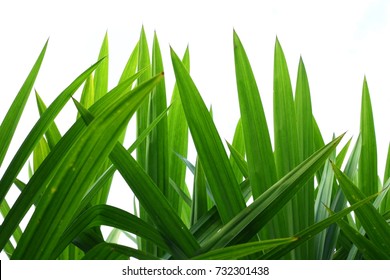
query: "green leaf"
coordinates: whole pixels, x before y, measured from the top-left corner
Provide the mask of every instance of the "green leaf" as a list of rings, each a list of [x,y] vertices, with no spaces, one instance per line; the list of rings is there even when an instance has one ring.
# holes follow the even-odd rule
[[[340,169],[345,159],[348,152],[348,150],[352,140],[352,137],[343,147],[339,153],[337,155],[335,162]]]
[[[313,120],[314,138],[314,142],[315,150],[318,150],[325,146],[325,143],[323,139],[322,135],[315,118],[313,116]],[[316,174],[316,177],[318,182],[321,181],[321,175],[323,171],[324,166],[322,166]]]
[[[390,226],[384,218],[380,214],[376,208],[372,204],[368,204],[361,207],[355,211],[356,216],[367,233],[371,241],[375,244],[380,248],[383,248],[386,252],[390,252]],[[333,166],[336,177],[339,182],[342,189],[348,200],[352,205],[361,200],[365,199],[366,197],[363,192],[352,183],[351,180],[334,165]]]
[[[36,171],[48,154],[50,153],[50,149],[47,142],[43,136],[36,146],[33,153],[33,168],[34,172]]]
[[[0,183],[0,201],[2,201],[14,181],[36,145],[52,123],[55,118],[65,105],[70,98],[86,79],[96,68],[100,64],[100,60],[84,72],[61,93],[49,107],[34,126],[20,147],[5,171]]]
[[[148,136],[147,140],[147,156],[146,167],[147,172],[161,190],[164,195],[168,197],[169,179],[169,168],[168,145],[168,128],[167,119],[163,118],[155,127]],[[149,110],[149,123],[158,117],[167,107],[165,84],[163,81],[156,86],[150,97]],[[154,75],[158,73],[165,72],[164,71],[160,48],[156,34],[155,34],[153,43],[152,58],[152,74]]]
[[[61,163],[69,152],[69,148],[77,141],[77,138],[85,126],[84,122],[81,118],[72,127],[61,139],[44,160],[41,165],[31,178],[27,185],[17,199],[0,228],[0,248],[2,248],[32,205],[36,203],[40,198],[49,181],[51,180],[58,169]],[[125,91],[129,86],[142,72],[133,76],[112,90],[100,100],[91,107],[90,109],[93,114],[97,114],[101,112],[111,103],[117,98],[124,95]],[[92,72],[97,64],[82,74],[86,79],[89,71]],[[43,118],[52,117],[50,115],[40,117]],[[55,101],[52,106],[59,102]],[[53,109],[48,108],[49,112]],[[67,87],[72,88],[73,86]]]
[[[245,142],[241,118],[240,118],[236,126],[236,127],[231,146],[237,153],[238,155],[242,155],[242,159],[246,153],[245,146]],[[243,176],[244,175],[237,164],[236,159],[235,160],[231,147],[230,149],[230,144],[228,144],[230,152],[231,152],[230,157],[230,162],[232,166],[234,173],[235,173],[237,182],[242,182]],[[248,175],[248,173],[246,177],[250,176]]]
[[[139,42],[138,70],[148,67],[146,71],[139,77],[138,82],[140,84],[149,79],[152,75],[150,65],[151,65],[150,61],[149,50],[144,28],[142,26]],[[149,99],[150,97],[148,96],[140,107],[137,112],[137,138],[148,125],[148,119],[149,111],[148,113]],[[146,142],[141,143],[137,149],[137,160],[145,170],[146,166]]]
[[[269,132],[259,92],[249,61],[238,35],[234,31],[234,52],[237,86],[240,108],[242,126],[245,142],[246,153],[248,165],[249,176],[251,183],[254,200],[268,189],[277,179],[274,159]]]
[[[123,71],[119,81],[117,85],[121,84],[136,74],[137,70],[138,63],[139,49],[139,44],[137,43],[130,55],[130,56]],[[123,144],[126,135],[127,129],[125,129],[122,134],[119,138],[119,142]],[[146,66],[148,67],[144,69],[140,69],[138,72],[144,73],[150,66]],[[131,83],[128,88],[128,90],[131,90],[133,83]]]
[[[85,82],[84,86],[80,99],[80,103],[87,109],[93,105],[95,101],[95,86],[94,77],[92,73],[87,79]],[[78,116],[79,118],[79,113]]]
[[[88,193],[83,199],[80,205],[79,210],[80,211],[87,207],[95,195],[105,186],[106,182],[110,180],[114,174],[117,169],[114,165],[111,165],[95,182]],[[154,120],[143,132],[127,150],[130,154],[131,153],[136,150],[140,143],[142,143],[153,129],[162,119],[166,117],[166,114],[169,108],[168,108],[161,113],[159,117]],[[83,107],[78,107],[79,110],[83,110]],[[85,114],[91,114],[87,111],[84,111]]]
[[[137,70],[138,61],[139,51],[139,44],[137,43],[132,52],[128,60],[118,83],[119,84],[123,82],[135,74]]]
[[[229,149],[231,153],[231,159],[233,159],[238,169],[241,174],[241,178],[243,176],[246,178],[250,177],[249,176],[248,164],[245,160],[243,156],[231,145],[228,142],[227,144]]]
[[[193,203],[191,197],[175,184],[175,183],[171,178],[170,180],[170,186],[177,192],[179,196],[188,207],[191,207],[192,203]]]
[[[275,144],[275,160],[279,179],[293,169],[297,165],[299,158],[299,154],[296,116],[291,84],[290,78],[284,54],[278,39],[276,39],[275,47],[274,70],[274,122]]]
[[[359,136],[351,153],[348,160],[344,170],[344,174],[346,174],[352,181],[356,177],[358,169],[359,159],[360,159],[362,143],[362,139],[361,136]]]
[[[369,91],[367,83],[366,78],[364,78],[362,98],[361,118],[360,129],[362,144],[361,153],[359,163],[359,182],[358,186],[366,196],[368,196],[377,192],[378,192],[378,181],[377,158],[377,152],[375,131],[373,115]]]
[[[326,209],[323,205],[330,205],[331,203],[333,182],[334,180],[334,175],[330,161],[327,161],[321,178],[322,178],[317,188],[318,190],[317,195],[315,199],[315,222],[319,222],[327,218],[328,214]],[[316,259],[322,259],[324,248],[325,241],[326,237],[326,230],[315,237],[315,247]],[[335,160],[335,150],[330,157],[331,162]]]
[[[274,124],[274,152],[277,175],[279,179],[296,167],[300,159],[300,147],[298,144],[298,135],[297,122],[293,97],[291,82],[285,57],[281,45],[276,37],[274,60],[273,102]],[[291,236],[293,233],[303,229],[301,224],[307,217],[302,218],[303,213],[311,210],[302,208],[307,204],[303,193],[292,199],[280,213],[278,213],[276,222],[278,226],[275,237]],[[297,257],[303,256],[305,248],[296,251]]]
[[[341,140],[342,136],[340,136],[318,151],[302,163],[277,182],[251,204],[234,217],[229,223],[225,225],[215,234],[209,238],[202,248],[200,253],[215,248],[220,248],[231,245],[247,242],[263,227],[264,227],[271,218],[274,217],[297,192],[309,178],[311,178]]]
[[[94,81],[93,92],[94,96],[93,97],[94,102],[95,102],[102,98],[108,92],[109,56],[108,35],[106,31],[100,50],[98,58],[99,59],[105,58],[101,65],[96,69],[93,81]],[[110,190],[111,184],[112,179],[110,178],[102,188],[98,194],[94,198],[93,204],[103,204],[107,202],[108,196]],[[108,167],[111,163],[107,159],[106,162],[102,165],[101,169],[98,173],[97,176],[101,175]]]
[[[79,234],[88,229],[104,225],[129,232],[142,237],[146,238],[165,250],[170,250],[165,240],[162,238],[160,233],[151,225],[143,221],[137,217],[123,210],[107,205],[96,205],[88,209],[76,218],[71,223],[62,236],[51,258],[55,258],[66,248]]]
[[[356,229],[351,226],[345,221],[341,219],[336,222],[340,227],[345,235],[353,242],[362,253],[365,259],[378,260],[386,260],[390,259],[390,255],[382,248],[377,247],[376,245],[367,238],[360,234]]]
[[[194,180],[193,197],[191,210],[191,225],[197,222],[197,220],[203,216],[207,213],[208,209],[207,200],[208,202],[207,191],[207,180],[203,168],[198,157],[196,161]]]
[[[94,103],[107,93],[108,89],[108,74],[109,60],[108,39],[108,35],[106,31],[101,47],[98,58],[98,60],[105,58],[96,70],[95,72],[94,81]]]
[[[139,42],[138,63],[138,69],[142,69],[149,66],[148,70],[143,73],[138,80],[138,83],[141,83],[148,79],[152,76],[150,65],[151,65],[148,45],[144,29],[142,26]],[[146,129],[148,125],[149,111],[149,105],[150,93],[141,105],[136,114],[136,136],[138,137]],[[136,158],[144,170],[147,170],[147,142],[145,141],[138,146],[136,152]],[[147,241],[141,240],[141,248],[149,253],[155,253],[155,247]],[[140,204],[139,209],[141,219],[147,221],[148,219],[147,215],[143,208],[143,204]]]
[[[390,176],[390,143],[388,149],[388,150],[386,163],[383,182],[387,182],[389,180]],[[383,213],[389,211],[390,209],[390,193],[388,192],[385,199],[381,206],[381,210]]]
[[[314,224],[306,229],[305,229],[294,235],[297,239],[297,240],[289,244],[275,248],[263,256],[262,259],[266,259],[275,260],[281,258],[299,246],[311,239],[319,233],[351,212],[363,206],[373,199],[377,195],[374,195],[360,201],[349,207],[342,210],[320,222]]]
[[[107,237],[106,241],[109,243],[118,243],[120,237],[122,232],[120,229],[114,228],[113,228],[110,233]]]
[[[188,192],[185,182],[186,171],[186,167],[177,156],[177,154],[187,158],[188,144],[188,126],[182,105],[177,85],[176,82],[172,94],[170,111],[168,115],[168,140],[169,162],[169,178],[181,189]],[[168,189],[168,199],[178,215],[184,206],[178,195],[173,189]],[[189,50],[187,47],[182,61],[188,72],[190,69],[190,63]]]
[[[295,108],[296,112],[299,152],[299,162],[301,162],[307,158],[315,152],[313,118],[310,91],[308,79],[305,66],[301,57],[299,61],[295,95]],[[314,223],[314,178],[309,180],[307,184],[297,195],[296,202],[297,208],[294,210],[299,218],[295,220],[297,225],[295,229],[301,229],[306,228]],[[300,252],[302,255],[298,258],[303,259],[310,259],[314,258],[314,249],[313,251],[314,244],[308,242],[301,247]]]
[[[58,142],[61,138],[61,134],[59,130],[54,121],[53,121],[52,125],[50,125],[45,134],[47,140],[48,146],[49,146],[51,150]],[[37,91],[35,91],[37,104],[40,116],[44,115],[43,114],[47,109],[47,107],[39,95]]]
[[[160,75],[137,87],[128,94],[118,97],[97,116],[82,132],[75,143],[71,148],[72,152],[67,155],[46,190],[31,219],[14,253],[13,258],[38,259],[45,259],[50,257],[66,228],[69,224],[80,203],[100,168],[115,145],[120,134],[127,124],[131,116],[142,102],[144,98],[164,76]]]
[[[43,60],[47,48],[48,40],[44,46],[34,65],[16,97],[4,118],[0,126],[0,167],[2,164],[4,159],[14,134],[31,91],[34,84]],[[0,196],[0,203],[3,199],[2,194]]]
[[[4,199],[0,205],[0,212],[3,217],[6,217],[8,214],[10,210],[9,204],[8,203],[6,199]],[[10,259],[14,251],[14,247],[11,241],[9,239],[4,247],[4,251]],[[17,227],[13,235],[15,241],[17,244],[22,234],[22,232],[20,227]]]
[[[199,247],[198,243],[176,214],[166,198],[152,180],[143,169],[123,147],[123,146],[117,143],[110,157],[113,163],[126,181],[139,201],[142,205],[150,218],[162,234],[165,240],[170,243],[172,252],[176,258],[187,258],[193,256],[195,252]]]
[[[390,145],[389,143],[388,150],[386,163],[384,177],[383,182],[386,182],[390,177]]]
[[[245,208],[245,203],[241,193],[224,147],[211,116],[196,87],[185,67],[171,48],[171,57],[183,107],[193,140],[206,175],[213,196],[220,215],[223,222],[226,223],[232,218],[241,210]]]

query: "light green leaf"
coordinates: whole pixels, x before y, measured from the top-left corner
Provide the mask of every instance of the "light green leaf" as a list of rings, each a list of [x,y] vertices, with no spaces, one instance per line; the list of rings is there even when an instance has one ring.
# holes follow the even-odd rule
[[[52,125],[50,125],[45,134],[47,140],[48,146],[49,146],[51,150],[58,142],[61,138],[61,134],[59,130],[54,121],[53,121]],[[47,109],[47,107],[39,95],[37,91],[35,91],[37,104],[40,116],[44,115],[43,114]]]
[[[36,146],[33,153],[33,168],[34,172],[36,171],[46,157],[50,152],[50,149],[46,140],[43,136]]]
[[[143,26],[142,28],[138,45],[139,46],[138,59],[138,70],[148,67],[144,73],[140,76],[138,80],[138,85],[149,79],[152,75],[150,65],[151,65],[148,45],[145,32]],[[148,125],[148,119],[149,111],[148,113],[149,99],[150,97],[148,96],[140,107],[137,112],[137,138]],[[146,166],[146,142],[140,144],[136,151],[137,155],[137,160],[145,170]],[[143,216],[142,210],[140,215]]]
[[[105,58],[96,70],[95,72],[94,79],[94,103],[107,93],[108,89],[108,76],[109,60],[108,39],[108,35],[106,31],[101,47],[98,58],[98,60]]]

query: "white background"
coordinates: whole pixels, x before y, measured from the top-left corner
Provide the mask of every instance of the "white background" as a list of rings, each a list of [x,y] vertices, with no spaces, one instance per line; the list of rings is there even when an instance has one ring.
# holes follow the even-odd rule
[[[2,272],[3,280],[14,279],[16,274],[19,279],[38,279],[42,280],[51,279],[65,280],[86,278],[99,280],[136,279],[148,280],[163,279],[173,280],[180,279],[210,279],[214,280],[231,279],[266,279],[270,280],[279,279],[298,279],[302,280],[311,279],[321,280],[336,279],[345,279],[364,280],[372,278],[377,278],[381,275],[388,275],[390,268],[387,261],[368,261],[364,262],[354,261],[312,261],[308,262],[300,261],[130,261],[116,261],[106,262],[102,265],[95,261],[84,261],[80,262],[74,261],[41,261],[37,262],[27,261],[19,261],[15,262],[7,262]],[[129,276],[130,275],[122,276],[123,268],[127,273],[127,266],[134,270],[141,269],[145,274],[146,269],[160,269],[161,273],[163,268],[171,270],[173,274],[180,269],[184,275],[189,268],[194,275],[200,269],[206,269],[207,276],[176,276],[172,275],[168,276]],[[236,276],[222,275],[223,268],[218,275],[218,267],[247,267],[251,269],[259,267],[269,267],[269,272],[268,276],[260,275],[250,275]]]
[[[326,141],[330,141],[333,133],[338,135],[348,130],[347,138],[356,138],[359,130],[361,94],[364,74],[367,78],[373,106],[378,146],[379,170],[382,177],[390,135],[388,124],[390,113],[388,109],[390,89],[389,78],[390,48],[389,1],[384,0],[362,1],[338,1],[334,0],[322,1],[219,1],[173,1],[123,1],[119,0],[103,1],[42,1],[16,1],[0,1],[0,32],[1,36],[0,53],[0,120],[2,120],[48,37],[50,37],[48,50],[35,87],[48,105],[74,78],[96,61],[104,33],[108,31],[110,54],[110,88],[116,85],[130,53],[139,37],[140,30],[143,24],[151,45],[153,31],[157,32],[164,59],[168,94],[172,92],[174,79],[169,54],[169,45],[181,56],[189,43],[191,58],[191,70],[192,76],[207,105],[212,105],[216,124],[223,139],[231,140],[240,113],[236,91],[232,35],[234,27],[243,43],[253,67],[272,134],[273,51],[277,35],[285,52],[294,90],[299,58],[302,54],[308,74],[312,97],[313,110]],[[1,174],[23,138],[38,118],[34,97],[32,93],[9,153],[1,169]],[[71,103],[56,121],[64,133],[76,116]],[[129,144],[135,136],[129,135]],[[128,205],[129,198],[122,196]]]

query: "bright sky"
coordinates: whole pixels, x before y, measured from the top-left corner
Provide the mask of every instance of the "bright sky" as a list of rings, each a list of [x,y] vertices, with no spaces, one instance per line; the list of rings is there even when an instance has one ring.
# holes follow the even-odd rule
[[[360,105],[363,77],[367,77],[373,106],[379,152],[379,164],[382,176],[390,135],[388,127],[390,85],[389,81],[390,50],[390,10],[389,1],[383,0],[363,1],[359,0],[297,1],[220,1],[185,1],[181,0],[149,1],[96,0],[92,1],[27,1],[0,1],[1,54],[0,71],[1,94],[0,121],[3,118],[45,42],[50,37],[49,47],[35,87],[48,104],[78,75],[96,61],[103,35],[108,31],[110,50],[110,87],[115,85],[138,36],[143,23],[151,44],[154,29],[157,33],[164,57],[168,93],[172,91],[173,75],[169,53],[169,44],[181,55],[189,43],[191,54],[191,73],[206,103],[213,106],[215,121],[222,137],[231,140],[239,112],[234,73],[232,31],[236,30],[244,45],[253,67],[269,123],[272,123],[273,48],[277,35],[284,49],[294,89],[299,56],[302,55],[308,73],[314,112],[326,141],[330,140],[333,133],[340,134],[348,130],[348,137],[357,137],[360,121]],[[21,140],[36,120],[37,112],[34,99],[30,98],[27,112],[22,117],[22,122],[16,137]],[[75,117],[64,114],[59,116],[59,126],[65,128]],[[10,147],[16,149],[18,145]]]

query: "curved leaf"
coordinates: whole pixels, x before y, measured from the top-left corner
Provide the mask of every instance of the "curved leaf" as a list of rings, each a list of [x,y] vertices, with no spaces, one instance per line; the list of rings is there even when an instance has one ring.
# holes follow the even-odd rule
[[[97,205],[88,209],[75,219],[73,221],[63,234],[53,253],[52,258],[56,258],[72,241],[75,238],[82,232],[88,229],[104,225],[107,226],[123,230],[145,238],[162,248],[169,251],[169,247],[161,236],[161,235],[154,227],[135,216],[123,210],[107,205]]]

